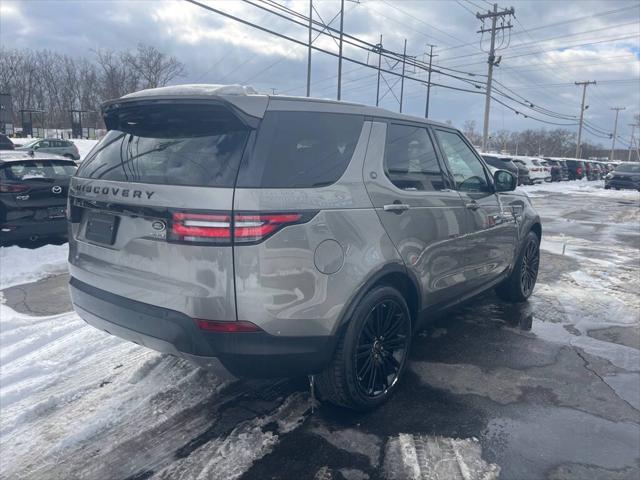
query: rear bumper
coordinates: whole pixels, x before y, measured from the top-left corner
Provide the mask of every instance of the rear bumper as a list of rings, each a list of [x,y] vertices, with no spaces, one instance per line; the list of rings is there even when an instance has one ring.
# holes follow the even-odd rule
[[[216,333],[200,330],[193,319],[178,312],[125,298],[88,285],[72,277],[69,286],[73,305],[76,311],[85,322],[108,333],[161,352],[183,357],[205,366],[217,357],[230,372],[238,376],[259,377],[289,377],[320,372],[329,362],[335,349],[336,336],[312,337],[288,337],[271,335],[265,332],[237,333]]]
[[[67,222],[65,218],[55,220],[21,221],[10,221],[0,226],[0,239],[4,242],[8,242],[27,239],[33,236],[41,237],[60,236],[66,236],[67,232]]]

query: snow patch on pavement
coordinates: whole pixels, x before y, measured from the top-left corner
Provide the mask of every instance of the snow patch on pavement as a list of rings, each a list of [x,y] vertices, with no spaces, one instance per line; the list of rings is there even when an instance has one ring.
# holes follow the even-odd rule
[[[477,438],[459,439],[427,435],[412,435],[403,433],[387,441],[384,465],[385,477],[390,480],[419,480],[426,479],[471,480],[496,480],[500,472],[500,466],[485,462],[482,458],[482,449]]]
[[[207,441],[195,451],[178,460],[175,453],[225,417],[216,412],[225,404],[234,404],[231,382],[225,372],[199,369],[181,359],[160,354],[110,335],[87,325],[73,312],[45,317],[29,317],[0,303],[0,478],[48,479],[61,478],[124,478],[148,470],[158,478],[237,478],[257,459],[268,453],[281,435],[299,427],[306,417],[309,406],[306,394],[294,393],[275,403],[272,412],[261,415],[248,410],[248,419],[234,427],[230,433]],[[269,424],[277,425],[276,430],[264,427]],[[247,386],[240,382],[233,382],[246,390]]]
[[[47,245],[34,249],[23,248],[18,246],[0,247],[0,289],[6,288],[17,285],[36,281],[51,275],[67,272],[68,244],[66,243],[62,245]]]

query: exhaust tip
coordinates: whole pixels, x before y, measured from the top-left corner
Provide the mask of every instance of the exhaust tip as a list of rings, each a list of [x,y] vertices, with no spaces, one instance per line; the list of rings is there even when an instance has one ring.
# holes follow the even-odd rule
[[[37,241],[39,238],[39,236],[37,235],[33,235],[29,237],[29,240],[33,242]]]

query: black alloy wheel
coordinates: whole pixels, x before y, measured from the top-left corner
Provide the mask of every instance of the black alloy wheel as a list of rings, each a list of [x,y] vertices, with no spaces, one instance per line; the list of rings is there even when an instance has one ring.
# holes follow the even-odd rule
[[[539,243],[533,239],[529,239],[529,240],[525,248],[521,269],[521,277],[520,275],[522,292],[525,297],[528,297],[532,292],[536,282],[538,273],[540,257],[539,252]]]
[[[410,327],[410,321],[405,311],[395,300],[387,299],[375,305],[370,311],[363,323],[358,337],[357,344],[354,354],[355,369],[358,387],[364,395],[372,399],[386,395],[389,389],[395,385],[406,361],[411,338]]]

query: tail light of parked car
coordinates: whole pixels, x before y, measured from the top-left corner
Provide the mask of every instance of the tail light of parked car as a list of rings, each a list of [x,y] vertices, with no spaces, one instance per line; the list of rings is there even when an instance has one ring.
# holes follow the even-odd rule
[[[0,192],[3,193],[22,193],[27,191],[31,188],[27,185],[17,184],[0,184]]]
[[[579,166],[576,170],[576,171],[578,175],[582,175],[583,171],[584,170],[580,167]]]
[[[228,213],[211,214],[180,212],[174,212],[172,216],[172,223],[170,233],[170,239],[176,241],[194,242],[231,243],[232,238],[234,243],[252,243],[261,241],[286,226],[308,221],[312,217],[307,213],[244,213],[232,215]]]

